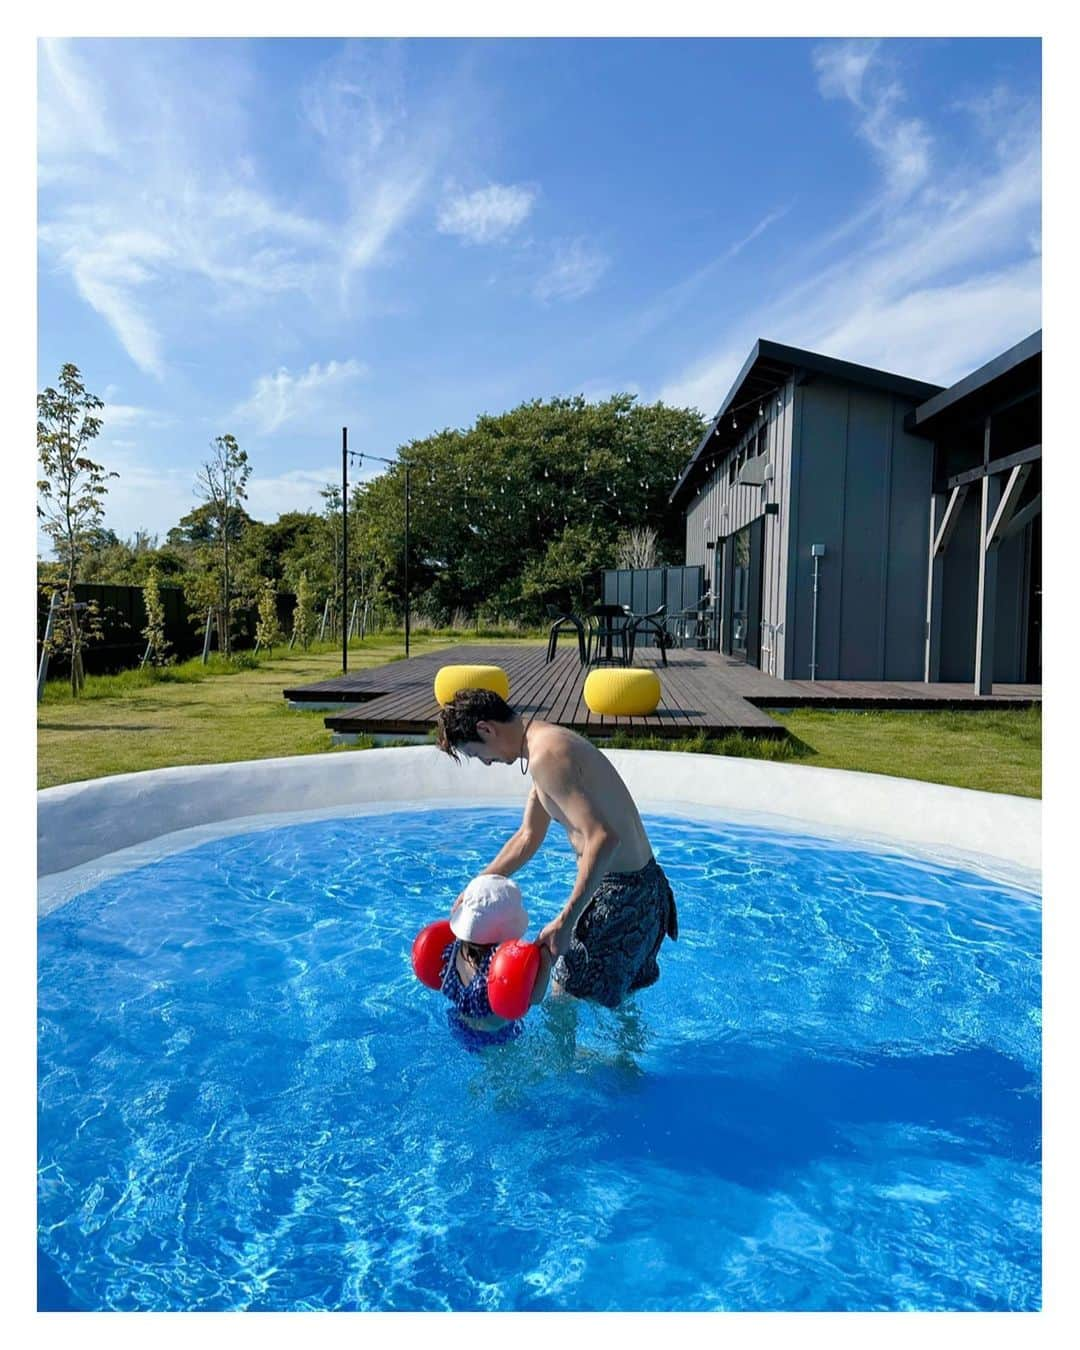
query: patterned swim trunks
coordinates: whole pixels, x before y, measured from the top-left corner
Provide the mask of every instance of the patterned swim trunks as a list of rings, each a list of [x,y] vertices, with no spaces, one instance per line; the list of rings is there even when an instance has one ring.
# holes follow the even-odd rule
[[[629,993],[650,986],[659,979],[660,972],[656,957],[665,936],[677,939],[678,923],[674,897],[664,872],[653,858],[639,872],[607,874],[575,925],[569,949],[552,967],[552,977],[570,994],[614,1009]]]

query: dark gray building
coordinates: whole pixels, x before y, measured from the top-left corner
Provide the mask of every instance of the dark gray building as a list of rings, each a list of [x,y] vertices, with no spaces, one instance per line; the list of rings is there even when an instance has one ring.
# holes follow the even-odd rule
[[[949,389],[760,339],[670,495],[686,514],[686,565],[704,565],[713,601],[715,645],[782,679],[974,681],[987,692],[990,680],[1035,683],[1041,676],[1038,639],[1041,334],[1036,334]]]

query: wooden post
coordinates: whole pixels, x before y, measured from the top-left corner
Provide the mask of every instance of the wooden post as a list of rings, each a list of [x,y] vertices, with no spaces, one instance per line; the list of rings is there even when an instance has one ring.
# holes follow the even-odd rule
[[[927,585],[924,667],[924,683],[936,682],[940,677],[940,645],[944,551],[937,548],[937,539],[944,507],[944,500],[940,494],[932,493],[931,498]]]
[[[213,618],[214,612],[212,607],[208,612],[204,639],[204,643],[202,655],[202,664],[207,664],[209,654],[213,624]]]
[[[1001,488],[999,477],[985,471],[989,464],[991,418],[986,416],[984,430],[984,474],[982,481],[979,534],[979,564],[974,689],[977,695],[992,693],[994,658],[997,589],[998,551],[989,547],[991,528],[1000,500]]]
[[[48,644],[53,631],[55,615],[57,608],[57,600],[59,592],[53,591],[51,596],[40,660],[37,681],[37,703],[42,699],[46,680],[49,660]]]

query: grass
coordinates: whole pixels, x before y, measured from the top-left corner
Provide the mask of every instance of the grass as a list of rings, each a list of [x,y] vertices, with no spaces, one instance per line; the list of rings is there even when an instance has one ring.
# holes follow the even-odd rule
[[[340,671],[340,646],[325,642],[304,653],[281,649],[273,656],[227,663],[213,656],[205,667],[198,659],[160,671],[128,671],[115,676],[88,677],[82,697],[73,702],[64,680],[50,682],[38,711],[38,787],[166,766],[201,764],[369,748],[372,742],[365,737],[354,746],[333,747],[323,721],[326,712],[289,709],[282,697],[282,688],[332,677]],[[613,747],[690,751],[890,774],[963,787],[1035,797],[1041,795],[1041,709],[977,712],[828,712],[815,709],[772,714],[789,736],[766,740],[736,734],[711,739],[702,735],[676,740],[618,735],[599,743]],[[385,633],[350,645],[350,670],[379,665],[402,657],[401,634]],[[416,653],[469,641],[473,633],[415,633],[411,646]],[[495,638],[511,645],[537,640],[535,635]]]
[[[598,743],[615,748],[670,749],[885,774],[960,787],[1032,797],[1041,797],[1041,707],[1008,710],[966,711],[831,711],[809,709],[770,714],[789,732],[787,739],[752,738],[738,733],[717,737],[698,736],[676,740],[654,737],[631,737],[623,732]]]

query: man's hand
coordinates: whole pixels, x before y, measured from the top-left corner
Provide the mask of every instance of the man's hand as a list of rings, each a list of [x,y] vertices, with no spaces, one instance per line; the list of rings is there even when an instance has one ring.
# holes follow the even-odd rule
[[[566,953],[570,945],[573,929],[566,916],[561,914],[541,930],[536,940],[537,945],[546,949],[554,960]]]

